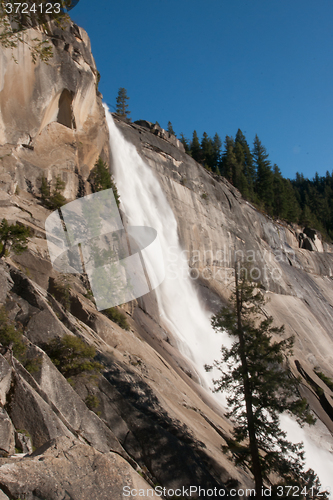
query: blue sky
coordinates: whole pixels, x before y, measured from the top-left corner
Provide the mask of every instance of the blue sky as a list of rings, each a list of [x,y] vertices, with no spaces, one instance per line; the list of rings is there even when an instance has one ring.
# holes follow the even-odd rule
[[[271,162],[279,166],[284,176],[294,178],[297,171],[312,179],[316,171],[321,175],[333,170],[333,0],[250,0],[132,0],[91,2],[81,0],[71,12],[72,19],[89,33],[97,66],[101,74],[100,90],[106,102],[114,106],[119,86],[127,89],[132,120],[145,119],[153,122],[158,121],[165,129],[170,119],[177,135],[181,132],[190,139],[195,128],[200,138],[205,130],[211,137],[217,132],[223,140],[226,135],[235,135],[239,127],[243,131],[251,147],[256,133],[269,153]]]

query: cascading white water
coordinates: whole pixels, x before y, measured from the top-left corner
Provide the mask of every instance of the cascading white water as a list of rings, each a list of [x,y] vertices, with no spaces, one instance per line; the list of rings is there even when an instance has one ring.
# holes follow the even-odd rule
[[[211,386],[211,376],[204,371],[204,363],[212,363],[214,359],[218,358],[222,342],[221,337],[214,332],[210,324],[210,315],[202,306],[188,273],[189,269],[181,248],[178,237],[176,220],[164,193],[156,177],[138,154],[135,146],[127,142],[114,123],[112,116],[106,108],[106,115],[109,128],[115,180],[121,197],[121,205],[129,220],[129,224],[135,226],[149,226],[154,228],[158,234],[162,250],[166,275],[163,282],[156,290],[161,318],[165,325],[175,336],[178,341],[179,350],[193,361],[202,384]]]
[[[220,359],[220,350],[222,342],[229,345],[231,340],[226,336],[222,337],[214,332],[210,323],[210,316],[201,303],[189,275],[188,265],[183,256],[177,232],[177,222],[160,184],[151,169],[140,157],[134,145],[127,142],[115,124],[108,108],[104,104],[110,135],[110,146],[112,151],[115,180],[120,194],[122,207],[132,226],[150,226],[157,230],[161,244],[166,272],[165,280],[156,290],[161,317],[165,324],[178,338],[180,350],[192,360],[203,385],[212,387],[211,376],[204,371],[204,364],[211,364],[214,359]],[[311,432],[300,428],[292,419],[284,415],[282,422],[290,440],[303,441],[305,445],[307,467],[315,470],[321,480],[323,487],[333,486],[331,470],[333,472],[333,456],[315,445],[309,438]],[[225,402],[225,398],[218,394],[219,401]]]

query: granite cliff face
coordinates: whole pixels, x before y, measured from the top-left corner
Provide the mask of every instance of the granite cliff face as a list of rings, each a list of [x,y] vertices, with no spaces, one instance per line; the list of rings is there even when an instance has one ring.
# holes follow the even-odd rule
[[[0,304],[4,305],[11,320],[22,326],[27,349],[27,360],[34,360],[33,365],[18,361],[9,350],[3,349],[0,358],[0,493],[4,499],[123,498],[123,488],[147,490],[157,484],[170,488],[197,486],[212,488],[251,487],[253,483],[249,470],[237,468],[221,450],[231,432],[231,426],[212,397],[197,384],[191,367],[178,350],[170,332],[161,324],[154,292],[124,306],[130,330],[124,330],[97,310],[89,294],[85,276],[70,276],[70,299],[65,308],[61,290],[54,285],[63,278],[50,265],[45,236],[45,219],[51,212],[41,205],[38,195],[41,176],[53,182],[59,175],[66,184],[64,194],[69,201],[90,192],[87,178],[99,155],[111,163],[107,127],[100,95],[96,91],[97,73],[86,32],[69,23],[64,31],[53,27],[54,56],[48,63],[32,64],[28,50],[20,46],[15,54],[17,65],[8,50],[1,53],[0,82],[0,215],[12,223],[17,222],[32,228],[28,251],[20,255],[10,255],[0,262]],[[131,125],[115,117],[117,125],[154,171],[162,186],[177,220],[179,237],[191,269],[194,283],[207,307],[214,311],[229,297],[233,282],[232,271],[235,252],[254,263],[270,301],[263,312],[274,316],[278,324],[285,323],[287,333],[297,336],[293,368],[303,377],[303,390],[322,423],[319,431],[323,444],[330,443],[332,427],[332,393],[313,371],[315,365],[332,378],[333,248],[312,231],[272,221],[242,199],[238,191],[222,178],[215,177],[186,155],[179,142],[165,132],[143,121]],[[43,350],[43,343],[66,335],[75,335],[94,347],[103,369],[95,378],[79,375],[69,382],[57,369]],[[322,389],[320,397],[314,390],[316,386]]]
[[[27,44],[20,44],[14,52],[8,49],[0,52],[0,105],[1,109],[0,128],[1,157],[5,170],[0,179],[1,183],[6,185],[6,192],[15,193],[16,187],[32,193],[38,193],[39,179],[43,176],[52,182],[59,173],[66,183],[65,196],[69,199],[75,199],[79,191],[83,194],[88,187],[86,181],[90,171],[101,152],[107,160],[108,150],[108,134],[104,119],[104,111],[101,105],[101,99],[96,96],[98,81],[98,74],[91,51],[89,38],[85,32],[74,24],[69,24],[61,28],[51,25],[51,40],[53,48],[53,57],[46,63],[39,60],[34,64]],[[27,30],[25,36],[29,39],[46,37],[41,31]]]

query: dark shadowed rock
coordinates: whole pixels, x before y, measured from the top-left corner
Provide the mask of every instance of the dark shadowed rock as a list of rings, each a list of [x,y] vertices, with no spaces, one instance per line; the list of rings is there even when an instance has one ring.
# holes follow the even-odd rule
[[[100,382],[98,395],[101,402],[101,416],[114,431],[125,449],[142,467],[147,467],[154,482],[166,485],[170,488],[179,488],[185,486],[206,484],[208,488],[221,487],[221,477],[225,471],[205,453],[205,444],[197,440],[186,426],[168,413],[147,383],[133,372],[105,358],[108,368]]]

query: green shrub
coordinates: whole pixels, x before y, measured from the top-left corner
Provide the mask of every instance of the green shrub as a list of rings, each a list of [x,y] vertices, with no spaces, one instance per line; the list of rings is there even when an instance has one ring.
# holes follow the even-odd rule
[[[96,395],[90,394],[85,398],[85,402],[88,408],[92,411],[96,410],[99,406],[100,402],[98,397]]]
[[[115,307],[110,307],[112,308],[105,309],[103,312],[104,316],[105,315],[111,320],[116,323],[122,328],[125,330],[129,330],[130,326],[124,313],[123,313]]]
[[[24,364],[25,369],[31,374],[37,373],[41,368],[42,362],[42,358],[36,356],[36,357],[29,359],[26,360]]]
[[[83,340],[73,335],[66,335],[60,339],[56,338],[45,344],[42,347],[57,368],[67,379],[85,372],[91,372],[98,371],[103,367],[100,363],[93,360],[96,354],[95,348],[86,344]]]
[[[8,255],[8,247],[12,249],[16,254],[20,254],[27,249],[27,239],[30,235],[30,229],[20,224],[8,224],[8,222],[5,218],[1,220],[0,229],[0,260],[4,255]]]
[[[26,350],[26,346],[23,340],[23,334],[21,330],[15,327],[14,322],[10,321],[8,317],[6,309],[2,306],[0,309],[0,342],[4,347],[8,347],[12,342],[13,344],[12,348],[14,356],[21,361],[24,357]]]
[[[110,173],[107,164],[100,158],[99,158],[89,176],[88,180],[92,186],[93,192],[97,192],[108,189],[112,189],[114,194],[114,195],[118,208],[120,203],[120,199],[118,191],[115,183],[113,178]]]
[[[54,210],[59,208],[66,203],[66,198],[62,194],[65,188],[65,182],[57,175],[55,185],[51,192],[51,185],[44,176],[41,179],[41,187],[39,188],[41,197],[42,204],[47,208]]]
[[[59,278],[53,283],[54,290],[52,294],[55,298],[66,310],[70,310],[71,303],[70,288],[69,278],[67,276],[63,276]]]

